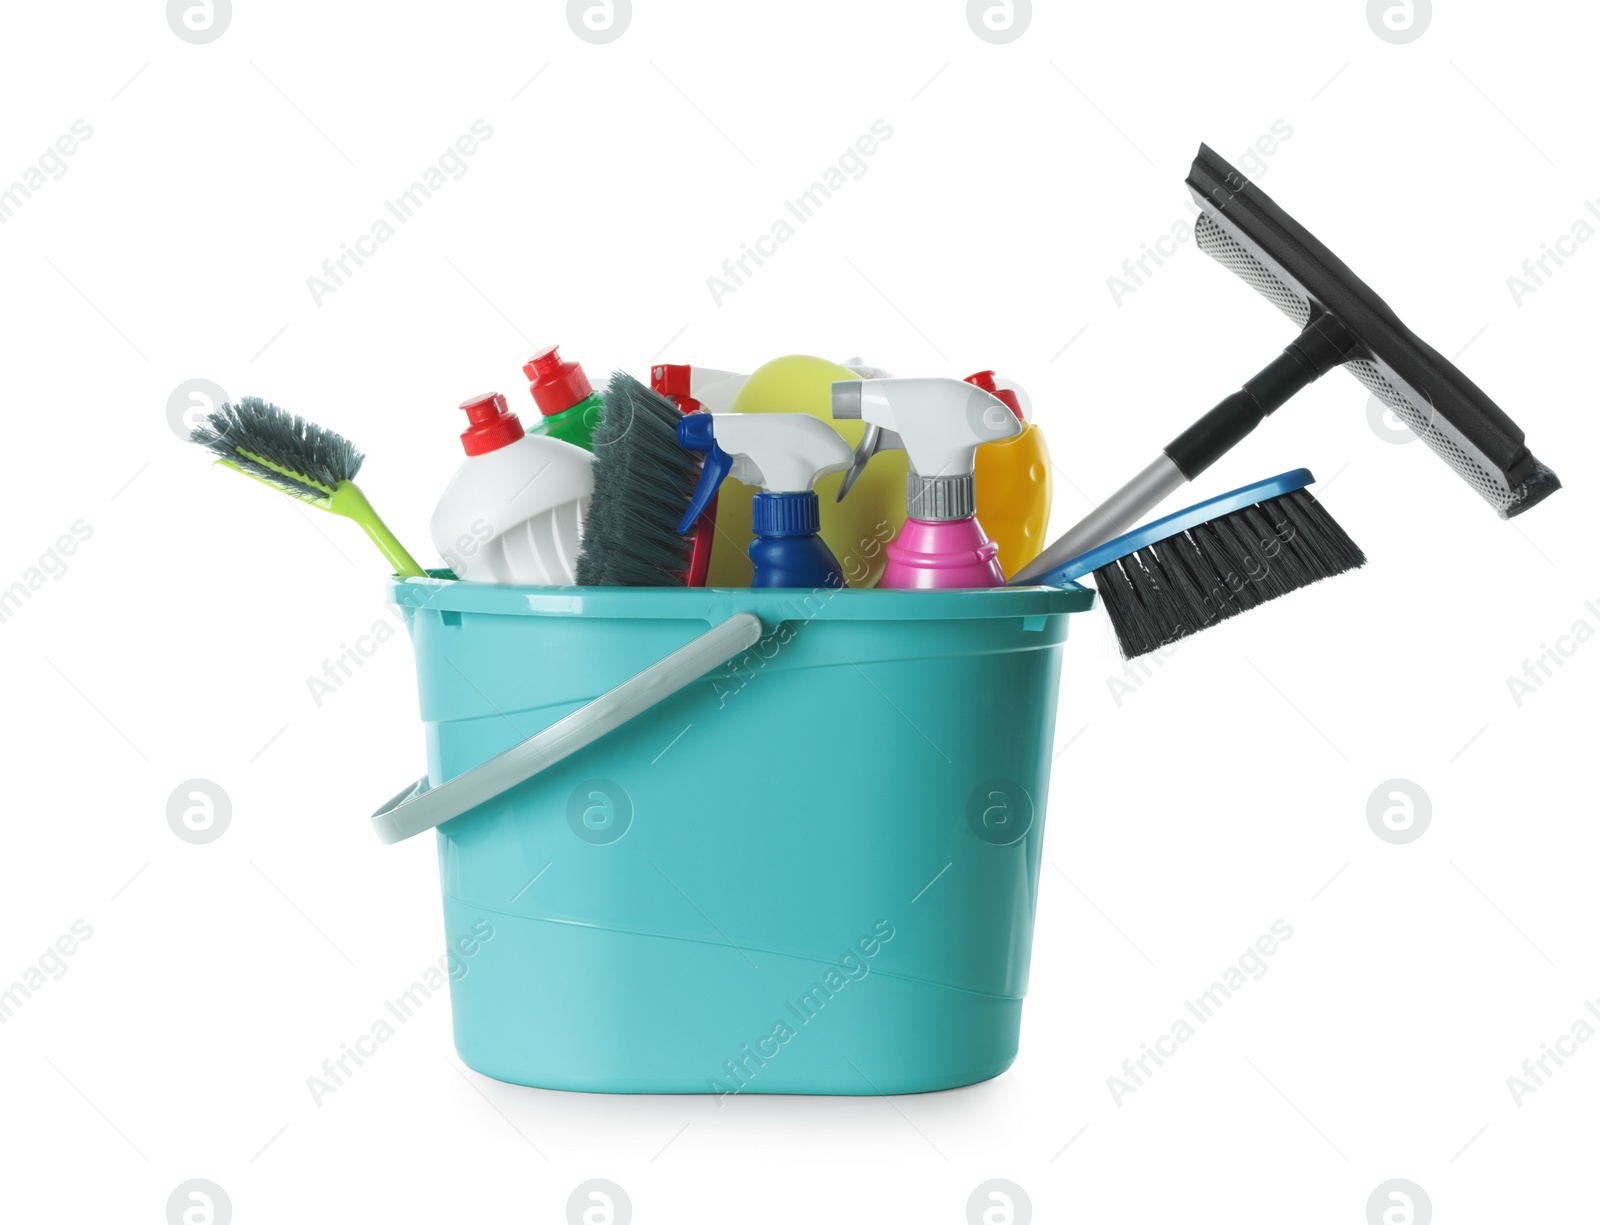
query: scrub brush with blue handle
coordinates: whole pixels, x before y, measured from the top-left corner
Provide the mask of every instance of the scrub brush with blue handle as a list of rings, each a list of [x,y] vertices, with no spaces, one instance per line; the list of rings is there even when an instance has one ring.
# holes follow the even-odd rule
[[[1315,478],[1304,467],[1225,493],[1151,522],[1092,549],[1035,578],[1013,583],[1063,586],[1091,573],[1126,659],[1143,655],[1315,582],[1365,565],[1364,553],[1307,488]]]
[[[237,404],[225,404],[208,415],[206,424],[195,427],[189,439],[218,455],[216,462],[328,512],[356,521],[400,577],[426,577],[426,572],[394,536],[353,481],[366,457],[342,436],[255,397],[246,397]]]

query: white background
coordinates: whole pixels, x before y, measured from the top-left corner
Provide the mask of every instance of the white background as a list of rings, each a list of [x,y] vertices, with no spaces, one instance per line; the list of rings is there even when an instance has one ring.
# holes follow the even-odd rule
[[[0,587],[22,580],[76,520],[93,532],[1,627],[9,798],[0,984],[19,978],[79,919],[94,933],[0,1028],[7,1217],[20,1220],[161,1221],[173,1187],[203,1177],[224,1187],[237,1221],[563,1221],[570,1190],[592,1176],[622,1184],[638,1221],[963,1221],[972,1189],[996,1176],[1024,1187],[1037,1220],[1363,1222],[1372,1189],[1394,1177],[1423,1186],[1439,1222],[1574,1221],[1591,1216],[1600,1042],[1590,1042],[1518,1106],[1506,1083],[1597,998],[1593,686],[1600,646],[1585,642],[1519,706],[1506,681],[1581,620],[1600,630],[1591,349],[1600,243],[1587,243],[1519,304],[1506,281],[1569,229],[1600,190],[1593,126],[1593,7],[1451,3],[1408,45],[1379,39],[1360,2],[1041,6],[1012,43],[980,40],[959,3],[637,4],[622,38],[597,46],[575,36],[560,4],[237,4],[222,37],[192,46],[148,3],[10,6],[0,47],[0,184],[19,178],[79,119],[94,133],[0,227],[7,449]],[[457,463],[458,402],[493,386],[527,409],[520,362],[554,340],[595,375],[665,359],[743,370],[790,351],[865,358],[902,375],[998,369],[1026,385],[1057,460],[1055,530],[1062,530],[1290,339],[1290,324],[1189,242],[1119,305],[1106,280],[1189,212],[1182,179],[1201,139],[1237,162],[1279,120],[1293,132],[1254,164],[1260,183],[1508,410],[1568,487],[1521,519],[1502,523],[1439,459],[1369,423],[1366,390],[1338,371],[1301,396],[1200,482],[1195,498],[1305,464],[1371,565],[1187,642],[1119,704],[1108,681],[1122,669],[1101,614],[1078,618],[1066,650],[1044,876],[1020,1058],[1001,1079],[965,1090],[905,1099],[613,1098],[516,1089],[466,1072],[453,1055],[446,1002],[432,1003],[334,1096],[314,1106],[305,1082],[441,953],[437,875],[430,839],[382,848],[365,815],[423,766],[410,650],[398,635],[318,707],[306,679],[381,618],[382,567],[357,531],[213,470],[168,424],[168,396],[193,378],[268,397],[349,435],[371,455],[361,484],[419,553],[433,499]],[[1295,935],[1209,1025],[1120,1106],[1106,1083],[1280,917]],[[893,137],[746,285],[715,303],[707,280],[880,118]],[[412,221],[319,305],[306,282],[480,118],[494,134]],[[195,847],[168,829],[168,795],[194,777],[215,781],[233,803],[225,836]],[[1397,777],[1431,798],[1432,824],[1408,846],[1374,836],[1367,799]]]

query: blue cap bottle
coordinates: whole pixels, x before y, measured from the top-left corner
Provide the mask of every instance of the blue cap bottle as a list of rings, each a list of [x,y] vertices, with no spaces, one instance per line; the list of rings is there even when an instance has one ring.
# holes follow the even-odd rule
[[[688,532],[726,476],[759,488],[752,505],[752,526],[756,537],[748,549],[754,568],[753,587],[817,588],[845,586],[841,566],[820,535],[820,510],[814,485],[822,476],[849,468],[855,452],[830,425],[808,414],[752,414],[695,412],[684,416],[677,427],[680,445],[706,454],[701,480],[678,530]]]

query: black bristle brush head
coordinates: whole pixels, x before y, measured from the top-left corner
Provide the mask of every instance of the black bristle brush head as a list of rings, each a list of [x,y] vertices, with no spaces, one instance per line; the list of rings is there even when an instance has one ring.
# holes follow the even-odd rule
[[[609,381],[601,414],[593,435],[594,487],[576,571],[579,586],[683,586],[689,569],[693,535],[680,535],[676,527],[688,508],[700,476],[701,456],[681,446],[676,433],[681,413],[671,402],[626,373],[616,372]]]
[[[1302,487],[1176,532],[1098,567],[1092,573],[1125,659],[1147,654],[1288,593],[1366,564],[1363,552],[1309,491]]]
[[[204,447],[235,468],[301,498],[313,501],[325,500],[341,482],[355,479],[365,456],[346,438],[256,397],[244,397],[236,404],[224,404],[208,414],[206,424],[194,427],[189,440]]]

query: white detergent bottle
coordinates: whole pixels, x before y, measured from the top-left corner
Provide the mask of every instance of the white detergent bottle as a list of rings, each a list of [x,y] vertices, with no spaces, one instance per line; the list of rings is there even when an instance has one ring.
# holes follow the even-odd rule
[[[430,532],[435,547],[459,579],[475,582],[527,585],[572,585],[575,581],[575,570],[593,486],[593,456],[582,448],[549,436],[527,434],[501,394],[491,392],[462,403],[471,425],[460,437],[468,457],[444,491],[431,520]]]

